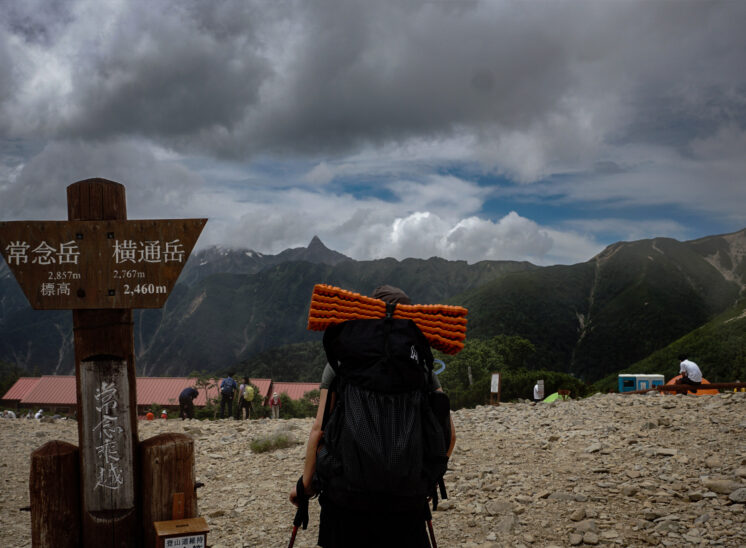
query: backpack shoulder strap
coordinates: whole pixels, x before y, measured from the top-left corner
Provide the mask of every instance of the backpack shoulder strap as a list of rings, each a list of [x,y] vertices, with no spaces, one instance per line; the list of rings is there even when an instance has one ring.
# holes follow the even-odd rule
[[[326,399],[325,404],[324,412],[322,420],[322,431],[325,430],[332,411],[332,401],[335,395],[338,397],[339,378],[336,374],[328,390]]]

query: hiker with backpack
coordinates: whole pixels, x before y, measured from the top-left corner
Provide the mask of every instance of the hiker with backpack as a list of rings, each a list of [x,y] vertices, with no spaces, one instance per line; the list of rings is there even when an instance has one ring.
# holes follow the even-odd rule
[[[190,419],[194,419],[194,401],[199,395],[198,391],[193,386],[189,386],[182,390],[179,396],[179,401],[180,409],[179,413],[182,420]]]
[[[245,419],[250,419],[251,412],[253,409],[252,403],[254,399],[255,392],[249,381],[248,377],[244,377],[243,381],[238,390],[239,398],[236,415],[236,419],[243,419],[243,411],[245,408],[246,412]]]
[[[300,508],[293,524],[306,526],[308,521],[307,506],[309,497],[318,495],[321,507],[318,544],[324,548],[381,546],[414,548],[431,546],[425,526],[427,522],[433,540],[429,499],[436,505],[439,486],[441,496],[446,496],[442,479],[455,442],[455,435],[448,402],[433,371],[433,357],[427,340],[413,321],[392,318],[396,304],[411,304],[408,296],[398,288],[383,286],[376,289],[373,296],[387,303],[387,317],[379,320],[352,320],[328,327],[323,340],[328,362],[322,377],[318,412],[307,443],[303,474],[290,494],[290,501]]]
[[[236,381],[232,378],[235,372],[229,372],[227,377],[223,379],[220,384],[221,398],[219,416],[221,419],[225,417],[225,407],[228,411],[227,416],[229,417],[233,416],[232,409],[234,394],[238,388]]]

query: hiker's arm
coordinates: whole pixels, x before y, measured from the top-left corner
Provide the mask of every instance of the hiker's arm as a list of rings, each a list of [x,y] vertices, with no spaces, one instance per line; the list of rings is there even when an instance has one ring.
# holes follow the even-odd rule
[[[447,452],[447,456],[450,458],[451,455],[455,446],[456,438],[455,427],[452,416],[449,416],[451,435],[450,443]],[[435,390],[438,391],[443,392],[442,388],[440,387]]]
[[[313,495],[311,483],[315,470],[317,450],[323,433],[322,428],[323,419],[328,393],[328,389],[320,389],[319,404],[316,417],[310,433],[306,449],[303,474],[303,483],[306,496]],[[290,494],[290,501],[297,506],[297,494],[296,489],[294,486]]]

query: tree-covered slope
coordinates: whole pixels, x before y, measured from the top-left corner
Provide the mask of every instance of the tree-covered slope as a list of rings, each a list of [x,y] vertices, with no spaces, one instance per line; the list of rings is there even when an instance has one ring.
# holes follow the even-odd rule
[[[701,367],[704,377],[711,382],[734,382],[738,380],[746,383],[746,298],[704,325],[696,329],[632,365],[597,382],[593,387],[601,391],[616,390],[618,373],[632,373],[663,374],[667,380],[677,375],[679,370],[678,354],[685,353]]]
[[[470,308],[470,336],[487,338],[500,334],[519,335],[531,341],[538,348],[532,367],[568,372],[588,381],[593,381],[636,362],[703,324],[733,303],[738,296],[741,285],[727,278],[692,246],[671,239],[655,239],[612,245],[589,262],[570,266],[560,266],[513,274],[496,280],[463,296],[463,304]]]

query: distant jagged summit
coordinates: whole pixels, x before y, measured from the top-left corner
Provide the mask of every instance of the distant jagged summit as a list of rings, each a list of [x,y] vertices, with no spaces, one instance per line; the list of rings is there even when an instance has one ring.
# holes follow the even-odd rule
[[[284,262],[301,261],[317,264],[325,264],[333,266],[345,261],[353,260],[344,255],[325,246],[318,236],[314,235],[308,246],[284,250],[276,255],[266,255],[247,248],[233,249],[220,246],[212,246],[204,249],[192,255],[178,281],[191,285],[201,279],[213,274],[222,273],[252,275],[264,269]]]
[[[335,265],[341,262],[352,260],[341,253],[328,249],[315,234],[309,244],[306,248],[297,248],[285,250],[276,256],[277,262],[294,261],[306,261],[311,263],[322,264]]]

